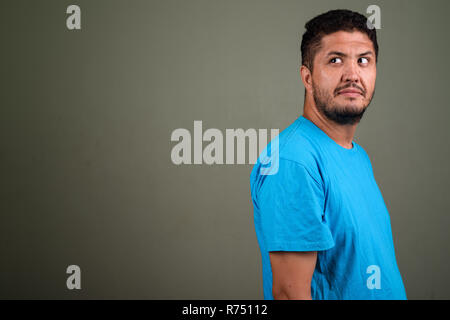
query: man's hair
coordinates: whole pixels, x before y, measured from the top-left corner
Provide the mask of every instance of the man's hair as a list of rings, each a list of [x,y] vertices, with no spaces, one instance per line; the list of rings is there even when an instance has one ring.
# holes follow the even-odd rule
[[[376,62],[378,57],[378,46],[376,32],[376,28],[369,29],[367,25],[368,21],[366,17],[356,12],[344,9],[337,10],[331,10],[315,17],[305,24],[306,31],[303,35],[301,45],[302,65],[305,65],[312,73],[313,67],[313,62],[315,55],[321,46],[321,40],[323,36],[340,31],[346,31],[348,32],[359,31],[367,35],[372,42],[375,52]]]

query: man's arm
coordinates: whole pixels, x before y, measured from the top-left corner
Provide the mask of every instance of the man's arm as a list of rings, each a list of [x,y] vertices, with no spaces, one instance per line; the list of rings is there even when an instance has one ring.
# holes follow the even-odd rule
[[[269,253],[273,278],[273,283],[272,292],[275,300],[311,300],[311,282],[315,267],[317,258],[317,251],[307,252],[274,251]]]

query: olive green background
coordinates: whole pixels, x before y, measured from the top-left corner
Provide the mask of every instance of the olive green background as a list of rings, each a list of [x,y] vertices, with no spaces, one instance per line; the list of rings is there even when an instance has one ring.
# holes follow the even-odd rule
[[[450,232],[449,129],[450,106],[448,100],[450,1],[277,1],[273,0],[105,1],[6,1],[0,3],[1,39],[1,115],[0,298],[67,299],[263,299],[260,253],[254,229],[249,180],[252,165],[174,165],[171,161],[171,132],[180,127],[193,132],[193,120],[203,120],[203,128],[284,129],[302,113],[304,91],[299,74],[299,48],[306,21],[329,9],[346,8],[365,13],[370,4],[380,5],[382,30],[378,30],[380,48],[376,94],[357,131],[355,140],[365,148],[371,158],[376,178],[390,213],[398,263],[410,299],[450,299],[449,257]],[[72,264],[80,265],[82,290],[66,289],[66,267]],[[71,3],[81,6],[81,30],[66,29],[66,9]]]

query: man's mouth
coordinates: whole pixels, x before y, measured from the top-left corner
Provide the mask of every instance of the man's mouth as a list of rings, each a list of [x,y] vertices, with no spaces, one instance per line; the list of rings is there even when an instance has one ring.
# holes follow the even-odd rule
[[[341,95],[349,97],[355,97],[362,96],[362,94],[359,90],[353,89],[345,89],[338,92],[338,95]]]

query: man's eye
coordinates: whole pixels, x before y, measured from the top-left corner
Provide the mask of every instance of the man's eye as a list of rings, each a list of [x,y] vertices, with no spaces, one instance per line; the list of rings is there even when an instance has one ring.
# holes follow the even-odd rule
[[[362,57],[358,59],[361,61],[359,62],[366,64],[369,62],[368,58]]]
[[[342,62],[341,58],[337,57],[333,58],[329,61],[332,63],[335,63]]]

